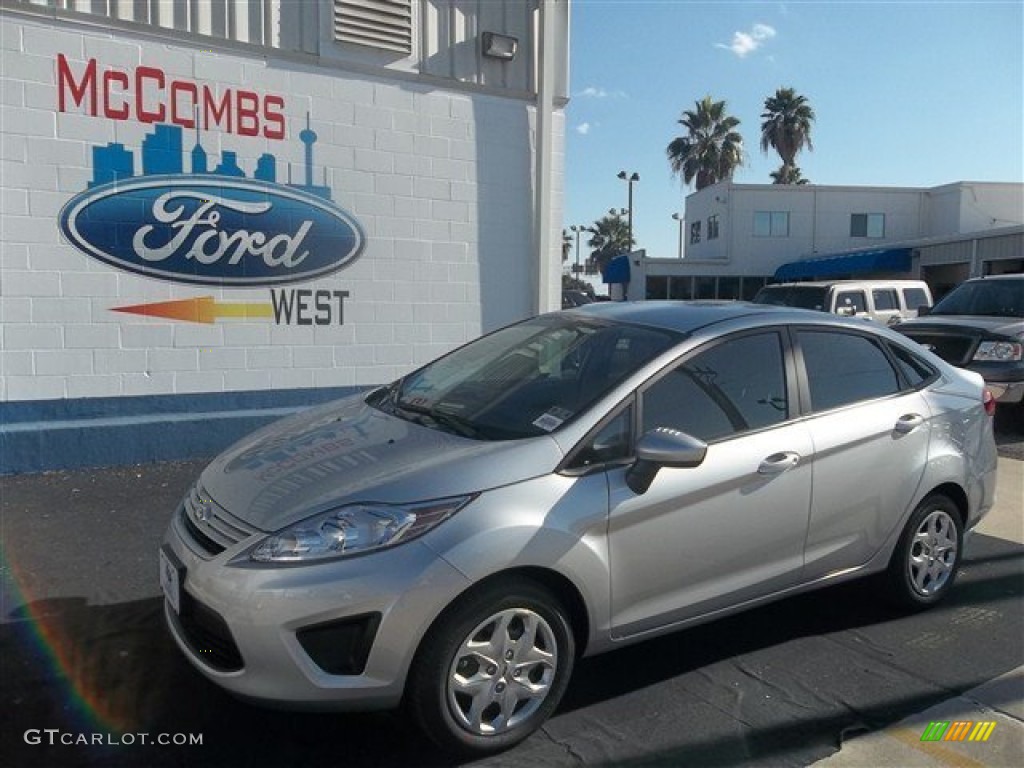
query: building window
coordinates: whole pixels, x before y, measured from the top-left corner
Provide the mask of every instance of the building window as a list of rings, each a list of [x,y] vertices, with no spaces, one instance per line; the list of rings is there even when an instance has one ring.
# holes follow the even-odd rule
[[[789,237],[789,211],[755,211],[753,233],[754,237]]]
[[[720,276],[718,279],[717,294],[716,298],[721,299],[735,300],[740,298],[740,277],[736,276]]]
[[[883,238],[885,235],[885,214],[881,213],[855,213],[851,215],[850,230],[850,237],[877,238]]]
[[[695,279],[695,288],[694,299],[714,299],[716,295],[716,277],[712,276],[697,276]]]
[[[701,221],[691,222],[690,231],[690,244],[696,244],[701,242]]]
[[[709,217],[707,221],[707,239],[710,241],[719,237],[719,218],[718,213]]]

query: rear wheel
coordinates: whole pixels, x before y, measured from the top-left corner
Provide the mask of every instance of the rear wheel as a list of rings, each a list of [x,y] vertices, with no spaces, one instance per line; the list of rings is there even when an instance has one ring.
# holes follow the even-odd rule
[[[925,498],[911,516],[891,560],[888,571],[890,594],[894,601],[903,606],[917,609],[927,607],[941,601],[953,586],[962,555],[963,543],[963,527],[957,506],[945,495],[937,494]]]
[[[575,658],[574,639],[562,605],[549,591],[528,580],[492,584],[460,600],[438,620],[425,639],[410,675],[407,703],[416,721],[428,736],[448,751],[465,754],[486,754],[506,749],[526,738],[553,713],[567,686]]]

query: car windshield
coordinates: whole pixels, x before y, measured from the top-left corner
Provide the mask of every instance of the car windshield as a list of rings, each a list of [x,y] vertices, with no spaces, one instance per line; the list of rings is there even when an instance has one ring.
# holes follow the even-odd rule
[[[824,287],[816,286],[767,286],[760,290],[753,300],[753,303],[801,308],[822,311],[825,307],[826,291]]]
[[[508,327],[470,343],[381,390],[368,400],[370,405],[401,418],[476,439],[499,440],[537,436],[551,432],[576,417],[631,374],[679,341],[681,336],[673,332],[617,323],[613,324],[569,315],[545,315]]]
[[[1015,280],[983,279],[963,283],[937,303],[929,314],[934,315],[965,315],[1007,317],[1024,317],[1024,281]]]

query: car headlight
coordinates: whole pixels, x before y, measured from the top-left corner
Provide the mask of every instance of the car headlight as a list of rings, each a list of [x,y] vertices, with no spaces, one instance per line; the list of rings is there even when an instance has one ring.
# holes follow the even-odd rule
[[[972,360],[980,362],[1016,362],[1022,360],[1022,347],[1024,347],[1021,343],[996,341],[985,341],[980,344]]]
[[[264,563],[290,563],[315,561],[388,548],[420,536],[452,515],[468,503],[473,496],[460,496],[416,504],[400,505],[360,503],[343,506],[314,516],[268,537],[250,553],[251,560]]]

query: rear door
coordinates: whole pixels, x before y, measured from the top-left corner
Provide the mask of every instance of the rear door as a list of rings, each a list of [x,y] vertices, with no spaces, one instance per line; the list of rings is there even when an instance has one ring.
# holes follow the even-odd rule
[[[803,403],[810,416],[806,421],[813,443],[813,499],[806,547],[804,580],[811,580],[863,564],[877,552],[914,500],[927,463],[931,412],[923,395],[908,384],[905,375],[899,373],[889,352],[877,337],[849,330],[816,327],[796,330],[795,339],[805,375],[801,377]]]

